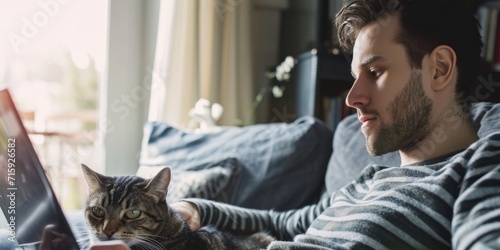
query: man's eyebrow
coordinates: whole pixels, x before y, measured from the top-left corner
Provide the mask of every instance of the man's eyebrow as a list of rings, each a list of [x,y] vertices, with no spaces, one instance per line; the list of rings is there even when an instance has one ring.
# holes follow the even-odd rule
[[[369,66],[371,64],[375,62],[379,61],[383,62],[387,60],[383,57],[378,55],[373,55],[375,56],[371,56],[365,59],[360,65],[361,68],[365,68]],[[351,71],[351,74],[354,79],[356,79],[356,77],[353,71]]]
[[[371,64],[378,61],[386,61],[386,59],[385,58],[381,56],[375,55],[376,56],[371,56],[366,59],[362,62],[360,66],[362,67],[366,67]]]

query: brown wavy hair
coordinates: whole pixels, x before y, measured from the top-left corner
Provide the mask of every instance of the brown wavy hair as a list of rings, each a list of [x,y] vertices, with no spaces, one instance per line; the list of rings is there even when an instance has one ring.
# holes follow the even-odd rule
[[[399,43],[403,45],[408,56],[410,65],[414,68],[421,69],[423,57],[428,54],[439,45],[448,45],[454,50],[457,56],[457,62],[458,78],[456,91],[459,101],[464,101],[467,95],[468,85],[473,83],[477,77],[481,56],[482,43],[477,19],[473,16],[473,10],[466,7],[464,0],[346,0],[343,6],[336,16],[335,21],[339,43],[346,52],[351,52],[358,34],[366,25],[377,21],[388,14],[400,19],[399,29],[395,39]]]

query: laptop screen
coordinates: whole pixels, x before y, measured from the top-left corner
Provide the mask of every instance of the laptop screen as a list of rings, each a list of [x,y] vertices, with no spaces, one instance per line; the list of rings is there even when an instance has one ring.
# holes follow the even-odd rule
[[[75,239],[47,179],[42,166],[38,158],[17,112],[8,90],[0,90],[0,207],[7,222],[7,229],[3,231],[0,241],[2,245],[11,242],[19,246],[23,249],[37,249],[41,247],[47,249],[79,249]]]

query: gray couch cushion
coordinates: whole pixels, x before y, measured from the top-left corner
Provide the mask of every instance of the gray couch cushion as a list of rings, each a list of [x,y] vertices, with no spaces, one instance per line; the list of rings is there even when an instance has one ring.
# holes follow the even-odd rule
[[[263,124],[244,127],[232,127],[216,132],[205,134],[199,134],[187,132],[164,123],[155,122],[147,123],[144,128],[144,135],[140,162],[142,166],[162,166],[167,165],[180,170],[189,170],[209,162],[215,162],[234,157],[240,164],[242,169],[232,197],[227,202],[244,207],[282,210],[300,207],[317,201],[324,186],[324,176],[332,150],[332,133],[326,125],[310,117],[303,117],[290,124],[286,123]]]
[[[366,141],[364,136],[361,131],[361,123],[358,121],[356,113],[346,118],[339,124],[335,133],[333,144],[333,153],[328,166],[325,178],[325,182],[327,194],[334,192],[356,178],[364,167],[371,163],[381,164],[391,166],[400,166],[400,159],[398,151],[375,157],[369,155],[365,147]],[[481,138],[500,130],[500,104],[483,102],[471,104],[471,118],[478,131],[478,136]]]

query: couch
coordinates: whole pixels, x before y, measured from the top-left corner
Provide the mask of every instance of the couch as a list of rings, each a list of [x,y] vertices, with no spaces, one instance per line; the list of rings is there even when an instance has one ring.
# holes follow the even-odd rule
[[[355,114],[343,119],[337,127],[334,136],[325,124],[311,117],[302,117],[291,123],[279,123],[227,128],[213,133],[193,133],[158,122],[148,122],[144,127],[144,134],[141,151],[140,164],[137,174],[149,178],[164,166],[171,166],[173,175],[167,198],[168,203],[187,197],[199,197],[251,208],[283,210],[292,209],[317,202],[323,196],[328,196],[357,177],[363,168],[372,162],[396,166],[400,165],[399,154],[395,152],[376,157],[369,155],[365,148],[365,139],[360,129],[361,125]],[[471,117],[480,138],[500,130],[500,104],[488,103],[476,103],[471,106]],[[88,234],[82,211],[67,213],[68,220],[77,238],[87,239]]]
[[[154,122],[147,123],[144,128],[144,135],[138,174],[146,177],[150,176],[163,166],[170,166],[174,173],[172,184],[175,188],[168,190],[174,197],[166,197],[170,203],[185,197],[200,197],[252,208],[283,210],[295,208],[317,202],[321,196],[330,194],[357,177],[363,168],[372,162],[396,166],[400,164],[398,151],[376,157],[369,155],[365,148],[365,139],[360,129],[361,125],[355,114],[344,119],[338,126],[334,136],[324,123],[311,117],[303,117],[290,124],[283,123],[265,124],[242,127],[230,127],[217,132],[202,134],[184,131],[164,123]],[[471,106],[471,116],[480,138],[500,129],[500,104],[486,103],[476,103]]]

